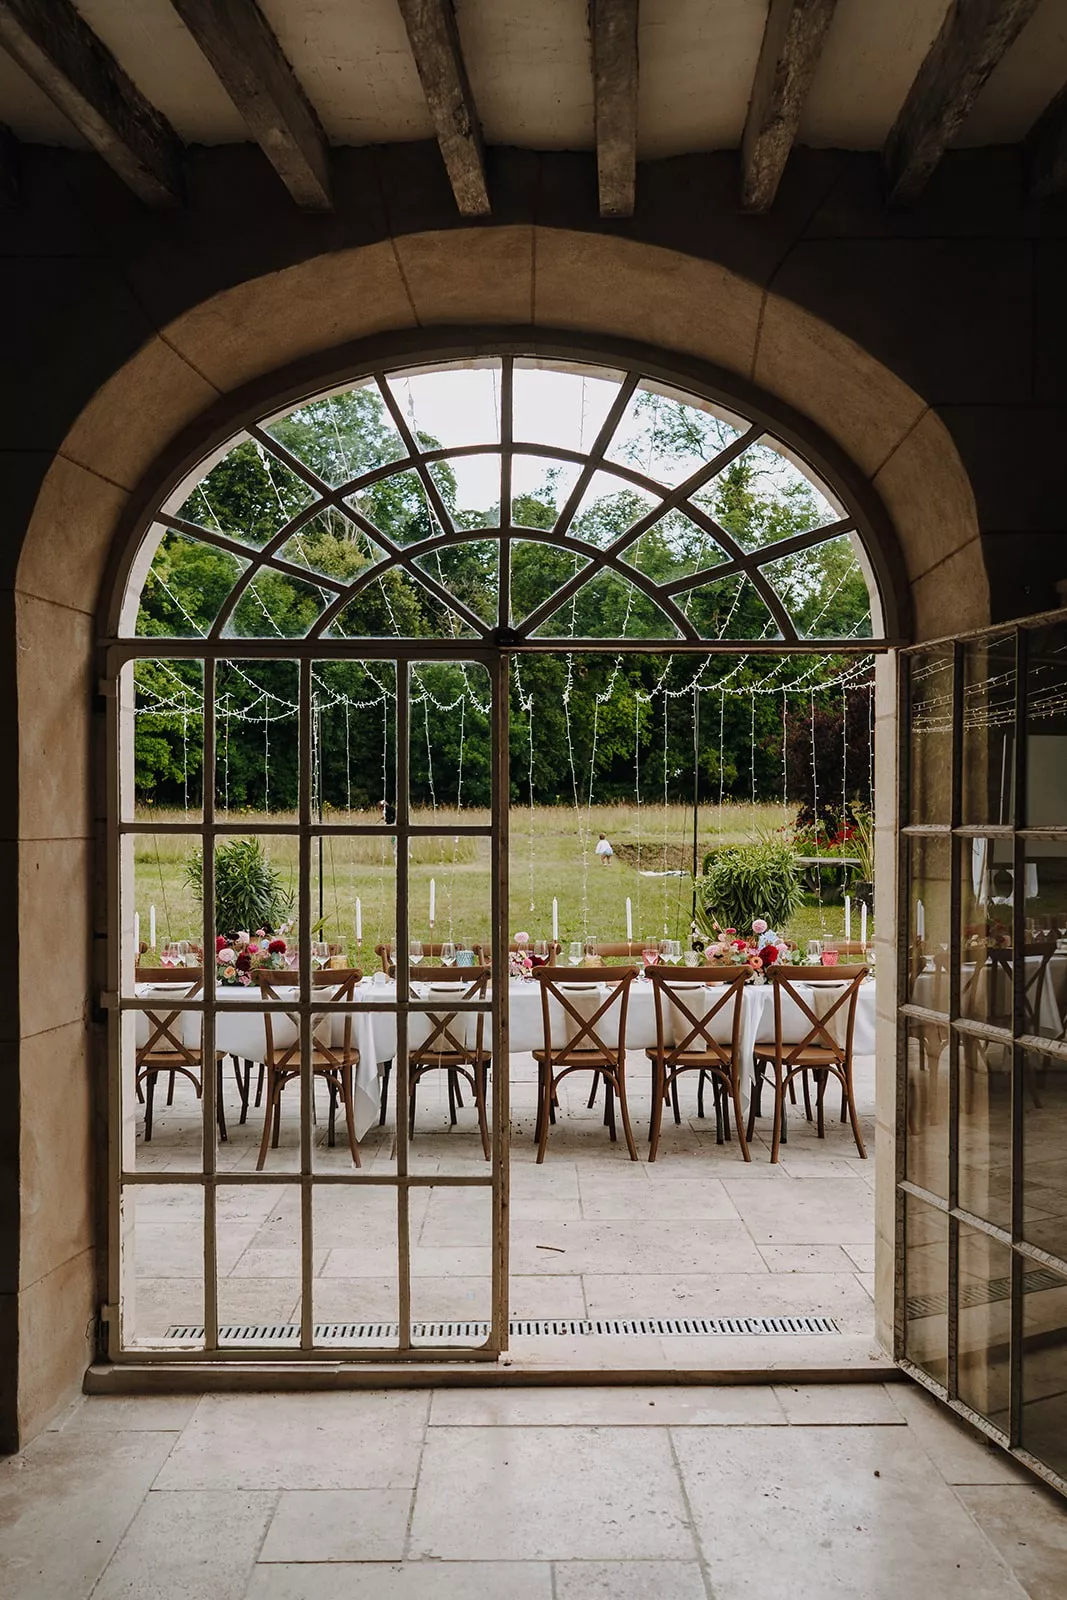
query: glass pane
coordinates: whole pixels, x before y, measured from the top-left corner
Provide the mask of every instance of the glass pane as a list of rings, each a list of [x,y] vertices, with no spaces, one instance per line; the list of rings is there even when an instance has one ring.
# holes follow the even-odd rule
[[[1025,971],[1023,1032],[1063,1040],[1067,1034],[1067,839],[1031,840],[1025,844]]]
[[[281,961],[277,968],[255,956],[255,979],[239,969],[233,977],[220,976],[218,998],[223,1008],[216,1013],[216,1045],[242,1067],[250,1065],[249,1083],[253,1090],[258,1082],[257,1063],[265,1067],[261,1105],[257,1108],[250,1092],[245,1135],[246,1151],[244,1166],[273,1173],[298,1173],[301,1168],[301,1118],[300,1035],[297,974],[286,969],[289,961],[296,959],[296,942],[286,939],[287,953],[270,956],[270,963]],[[292,1003],[293,1011],[263,1010],[264,1001]],[[220,972],[234,972],[234,963],[226,961],[225,949],[220,955]],[[238,962],[247,958],[240,952]]]
[[[216,671],[216,805],[221,818],[233,812],[249,816],[252,829],[256,813],[277,821],[296,818],[299,804],[299,675],[296,661],[219,661]]]
[[[176,512],[181,518],[235,538],[256,548],[264,545],[285,527],[288,522],[317,498],[314,491],[255,440],[247,438],[233,447],[198,483]]]
[[[942,649],[909,657],[910,701],[908,728],[908,754],[910,765],[910,822],[950,824],[951,820],[952,780],[953,657],[951,649]]]
[[[513,416],[513,438],[518,442],[549,444],[583,452],[591,449],[617,396],[621,374],[604,369],[574,369],[550,362],[516,361],[514,371]]]
[[[474,958],[478,965],[459,965],[469,958],[458,939],[455,961],[445,948],[438,964],[427,943],[411,998],[421,1008],[409,1014],[409,1081],[413,1085],[409,1171],[478,1176],[487,1171],[491,1152],[492,1094],[490,1067],[492,1052],[492,1014],[485,1008],[469,1011],[455,1008],[488,1000],[487,968],[490,958],[483,946],[475,945]]]
[[[1010,838],[978,838],[960,841],[961,859],[960,937],[961,962],[960,981],[960,1015],[1010,1030],[1013,1016],[1013,971],[1012,926],[1014,890],[1013,844]]]
[[[1067,1277],[1048,1268],[1026,1263],[1024,1279],[1022,1378],[1021,1445],[1062,1475],[1067,1477]]]
[[[216,1190],[217,1296],[220,1345],[248,1344],[248,1325],[255,1327],[255,1343],[273,1345],[299,1344],[301,1276],[301,1200],[298,1186],[226,1185]],[[320,1266],[326,1251],[320,1251],[315,1265]]]
[[[548,529],[553,527],[561,510],[567,502],[582,471],[577,464],[516,453],[512,458],[512,525]]]
[[[491,841],[487,836],[469,837],[443,834],[411,838],[409,853],[409,939],[421,942],[422,954],[413,951],[413,960],[436,963],[442,959],[441,945],[454,944],[460,954],[464,948],[480,961],[483,951],[488,959],[492,941],[492,886]],[[473,964],[465,956],[461,962],[457,953],[456,967]]]
[[[633,468],[669,487],[676,487],[697,472],[738,437],[746,425],[737,419],[726,420],[642,384],[634,394],[621,420],[607,452],[607,459]]]
[[[413,823],[446,827],[451,823],[488,825],[490,818],[492,762],[492,690],[488,670],[481,662],[414,663],[410,669],[410,713],[409,784]]]
[[[473,541],[439,548],[415,558],[415,564],[447,592],[488,625],[495,626],[498,618],[499,542],[494,539]]]
[[[960,1399],[1007,1434],[1010,1430],[1009,1408],[1011,1293],[1011,1248],[980,1231],[961,1223],[959,1232],[958,1341],[958,1387]]]
[[[964,1209],[1010,1231],[1011,1224],[1012,1141],[1011,1126],[1012,1085],[1011,1048],[960,1033],[958,1040],[959,1082],[959,1141],[958,1204]]]
[[[752,640],[781,638],[781,629],[749,577],[740,576],[723,579],[694,588],[676,598],[701,636],[708,639],[739,639]]]
[[[200,1172],[203,1167],[203,1091],[202,1013],[182,1009],[182,999],[203,999],[203,983],[198,973],[178,981],[177,973],[160,973],[159,981],[138,985],[138,996],[146,1009],[134,1012],[124,1030],[123,1078],[127,1088],[126,1116],[132,1125],[123,1164],[126,1171]],[[225,1098],[216,1144],[226,1123]],[[221,1069],[216,1079],[221,1088]]]
[[[856,553],[855,536],[843,535],[792,555],[764,563],[761,569],[782,601],[801,638],[864,638],[872,634],[870,602],[866,579]]]
[[[420,372],[413,371],[394,374],[386,381],[420,447],[425,449],[500,442],[500,363],[498,359],[490,359],[476,365],[443,366]]]
[[[120,1203],[120,1231],[122,1254],[122,1338],[124,1347],[201,1347],[204,1342],[204,1202],[202,1189],[195,1184],[138,1186],[124,1185]]]
[[[408,454],[385,406],[376,384],[372,380],[349,390],[302,404],[286,415],[264,425],[267,432],[332,487],[338,487],[375,468],[403,458]]]
[[[476,453],[470,455],[451,457],[429,463],[428,470],[456,527],[469,529],[498,526],[501,488],[501,459],[498,453]]]
[[[408,470],[381,479],[348,498],[348,503],[365,519],[396,545],[418,542],[439,534],[441,530],[428,502],[423,481],[416,471]]]
[[[201,968],[203,947],[203,916],[198,886],[200,838],[196,833],[166,834],[140,833],[122,836],[120,847],[124,870],[122,889],[122,920],[129,933],[129,951],[137,959],[124,968],[123,993],[133,997],[136,971]]]
[[[210,544],[156,527],[150,536],[159,541],[142,587],[134,632],[139,637],[206,637],[238,579],[250,562]]]
[[[383,559],[384,551],[353,521],[332,507],[302,525],[275,553],[278,557],[295,565],[346,583],[352,582],[370,566]],[[327,604],[334,602],[335,590],[324,590],[324,597]]]
[[[726,559],[725,554],[712,535],[679,512],[669,513],[644,533],[622,553],[621,559],[658,583],[666,583],[716,566]],[[678,599],[684,610],[689,596],[683,593]]]
[[[948,1176],[950,1047],[947,1026],[909,1020],[906,1026],[905,1043],[907,1070],[907,1110],[906,1177],[914,1183],[944,1198],[948,1199]]]
[[[570,536],[602,549],[607,547],[660,503],[658,498],[611,474],[598,471],[593,476],[580,502],[569,530]]]
[[[949,1011],[949,987],[948,956],[951,905],[950,894],[950,841],[948,837],[915,836],[908,840],[909,864],[908,917],[908,998],[912,1003],[947,1015]]]
[[[1035,1052],[1023,1054],[1022,1075],[1023,1202],[1023,1235],[1027,1242],[1067,1261],[1067,1174],[1064,1163],[1064,1144],[1067,1137],[1067,1061]]]
[[[398,1343],[399,1293],[399,1260],[396,1190],[386,1185],[329,1185],[313,1191],[315,1262],[313,1305],[316,1344],[332,1345],[396,1347]]]
[[[647,594],[612,570],[602,570],[579,589],[572,602],[568,602],[546,619],[534,632],[534,638],[680,638],[681,630]]]
[[[476,636],[476,631],[439,599],[403,570],[394,567],[369,580],[339,612],[324,630],[324,637],[358,639],[363,638],[467,638]]]
[[[763,441],[746,449],[693,497],[693,502],[716,520],[746,552],[838,521],[842,512],[832,504],[819,485],[798,468],[781,449]]]
[[[1010,827],[1014,823],[1015,653],[1015,640],[1011,634],[999,638],[968,643],[963,648],[963,728],[961,821],[966,824],[987,823]]]
[[[568,581],[589,565],[588,558],[548,544],[522,539],[511,542],[511,612],[513,622],[517,624],[548,600]]]
[[[305,636],[334,597],[333,592],[265,566],[260,570],[243,591],[223,629],[224,637],[231,638],[297,638]]]
[[[489,1187],[435,1186],[422,1192],[428,1196],[421,1217],[414,1203],[410,1223],[412,1251],[411,1308],[414,1343],[430,1345],[452,1344],[478,1346],[488,1338],[491,1311],[492,1197]]]
[[[905,1352],[908,1358],[942,1385],[947,1382],[948,1281],[948,1215],[909,1195],[905,1195],[905,1287],[906,1303]]]
[[[315,814],[328,823],[343,822],[364,825],[383,822],[394,814],[396,787],[396,670],[393,661],[317,661],[313,667],[313,799]]]
[[[1067,824],[1067,798],[1063,777],[1067,762],[1067,624],[1062,622],[1032,631],[1028,636],[1027,723],[1026,729],[1027,823],[1031,826],[1055,826]]]

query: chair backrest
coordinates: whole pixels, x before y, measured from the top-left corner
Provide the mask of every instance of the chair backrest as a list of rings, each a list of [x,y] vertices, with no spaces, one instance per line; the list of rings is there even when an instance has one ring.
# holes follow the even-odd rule
[[[541,986],[544,1046],[549,1056],[550,1065],[560,1058],[571,1058],[580,1052],[597,1052],[620,1064],[625,1051],[626,1021],[630,986],[637,975],[634,968],[605,967],[572,969],[563,975],[560,968],[547,965],[534,970],[532,976]],[[577,1027],[557,1048],[552,1043],[552,1005],[554,1001]],[[609,992],[591,1016],[582,1012],[575,1004],[576,995],[583,989],[595,993],[602,985]],[[617,1006],[617,1029],[613,1024],[610,1036],[605,1037],[599,1026]]]
[[[203,984],[202,973],[197,969],[157,969],[166,975],[160,980],[155,969],[137,969],[137,982],[165,988],[167,992],[161,999],[159,1010],[146,1009],[147,1039],[135,1052],[135,1062],[137,1069],[151,1057],[173,1056],[176,1062],[192,1067],[199,1065],[199,1049],[187,1046],[183,1034],[183,1014],[180,1001],[199,998]]]
[[[658,1054],[669,1069],[685,1054],[695,1052],[709,1055],[725,1068],[740,1067],[740,1037],[745,987],[751,972],[746,967],[729,970],[713,967],[675,969],[656,966],[648,970],[655,1002]],[[699,992],[702,1003],[708,989],[721,989],[721,994],[713,999],[709,995],[706,1009],[697,1010]],[[716,1037],[725,1021],[729,1029],[728,1042]]]
[[[388,956],[390,948],[396,948],[385,944],[379,944],[375,946],[375,953],[378,958],[380,964],[381,970],[391,977],[395,975],[393,966],[389,962]]]
[[[267,1066],[274,1071],[297,1073],[300,1067],[300,1029],[298,1012],[281,1013],[289,1028],[278,1028],[278,1013],[263,1011]],[[342,1014],[342,1041],[340,1045],[333,1044],[334,1013],[312,1014],[313,1048],[319,1069],[338,1067],[352,1061],[352,1013],[350,1009]],[[360,969],[322,969],[311,973],[312,991],[328,991],[314,996],[332,1004],[353,1004],[355,988],[361,979]],[[266,1000],[292,1000],[291,990],[297,986],[295,973],[260,969],[257,973],[261,996]],[[286,1038],[291,1029],[294,1037]],[[282,989],[290,991],[283,996]]]
[[[793,1064],[804,1050],[814,1048],[831,1050],[841,1061],[851,1059],[859,990],[868,973],[866,966],[838,966],[830,968],[821,965],[817,967],[791,966],[787,968],[772,967],[768,974],[774,998],[775,1048],[778,1059],[788,1066]],[[809,988],[840,988],[841,992],[822,1016],[817,1015],[798,985],[805,985]],[[785,1039],[783,997],[788,999],[795,1018],[798,1011],[801,1019],[800,1026],[807,1030],[801,1038]],[[843,1042],[835,1033],[830,1024],[843,1015],[845,1022]]]
[[[605,942],[597,941],[597,959],[604,958],[616,958],[620,957],[637,958],[641,956],[643,946],[641,941],[619,942]]]
[[[427,1022],[427,1035],[417,1044],[409,1048],[409,1057],[424,1058],[428,1056],[455,1055],[480,1058],[484,1055],[484,1031],[486,1012],[476,1012],[475,1041],[473,1048],[466,1043],[466,1026],[471,1013],[427,1011],[421,1014]],[[449,996],[441,996],[445,1006],[449,1000],[485,1000],[491,969],[484,965],[479,967],[449,968],[418,966],[410,969],[411,984],[441,985],[443,973],[456,974],[455,984],[449,983]],[[426,997],[416,995],[413,987],[413,997],[421,1000]]]

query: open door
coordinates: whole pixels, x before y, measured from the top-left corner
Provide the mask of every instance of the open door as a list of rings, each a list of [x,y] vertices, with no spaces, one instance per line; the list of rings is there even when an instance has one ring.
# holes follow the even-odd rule
[[[1067,1493],[1067,613],[1061,612],[905,651],[901,673],[898,1111],[896,1356],[908,1372],[1062,1491]]]

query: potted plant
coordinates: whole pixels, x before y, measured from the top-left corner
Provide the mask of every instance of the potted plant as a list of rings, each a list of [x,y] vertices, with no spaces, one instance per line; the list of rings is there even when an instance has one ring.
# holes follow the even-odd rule
[[[750,928],[755,918],[765,919],[773,927],[784,927],[800,907],[803,894],[792,844],[780,835],[765,835],[752,844],[722,848],[706,861],[706,872],[697,885],[698,897],[707,914],[725,927]]]
[[[284,886],[281,873],[271,865],[258,838],[236,838],[218,846],[215,853],[215,929],[229,940],[235,939],[241,931],[252,932],[261,929],[269,933],[279,928],[292,913],[293,894]],[[203,862],[201,849],[196,849],[187,860],[185,870],[186,881],[201,904],[203,899]]]

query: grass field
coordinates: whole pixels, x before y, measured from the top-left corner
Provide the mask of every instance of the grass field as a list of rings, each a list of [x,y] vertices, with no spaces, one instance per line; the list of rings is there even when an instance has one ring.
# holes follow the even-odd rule
[[[509,933],[524,930],[533,938],[551,936],[553,895],[558,900],[561,941],[593,934],[603,940],[626,939],[626,897],[631,899],[634,936],[687,938],[691,909],[692,812],[681,806],[597,806],[579,819],[567,806],[511,809]],[[409,920],[412,935],[429,941],[430,879],[436,884],[435,939],[487,941],[490,935],[491,871],[488,839],[457,838],[446,831],[459,814],[438,809],[441,836],[412,841]],[[392,840],[362,837],[325,839],[320,880],[317,844],[313,843],[311,867],[312,921],[319,918],[320,897],[325,923],[322,937],[354,947],[356,898],[362,905],[362,965],[372,965],[374,946],[395,933],[395,870]],[[134,838],[135,895],[143,939],[148,939],[150,906],[156,907],[157,941],[197,937],[200,909],[185,876],[185,862],[197,842],[195,835],[142,835]],[[745,842],[783,823],[780,807],[731,804],[710,808],[701,820],[697,858],[716,845]],[[843,907],[808,900],[785,931],[796,940],[843,933]],[[295,895],[299,878],[296,836],[271,836],[266,842],[272,860]],[[602,830],[617,851],[610,865],[602,867],[592,850]],[[334,822],[377,822],[375,814],[334,815]],[[181,822],[182,813],[151,812],[153,822]],[[464,823],[489,821],[485,814],[463,812]],[[665,869],[685,868],[685,876],[652,877]],[[292,815],[272,813],[270,822],[296,822]],[[434,823],[432,812],[416,814],[416,822]],[[248,833],[255,834],[258,817],[248,816]]]

